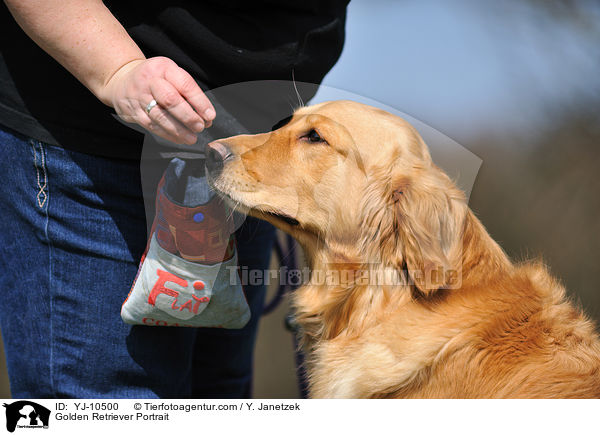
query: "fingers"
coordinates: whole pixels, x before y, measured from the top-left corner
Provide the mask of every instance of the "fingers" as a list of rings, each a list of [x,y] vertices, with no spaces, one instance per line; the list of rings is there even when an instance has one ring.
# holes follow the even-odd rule
[[[150,83],[150,90],[161,109],[164,109],[172,116],[192,132],[201,132],[205,127],[205,123],[203,119],[192,107],[172,84],[166,80],[161,78],[157,78]]]
[[[175,143],[183,143],[191,145],[197,142],[197,135],[174,117],[170,112],[156,104],[147,114],[144,110],[140,115],[140,124],[145,128],[161,137]]]
[[[187,101],[191,106],[204,120],[206,122],[210,124],[215,117],[215,112],[214,108],[204,93],[195,81],[192,76],[180,67],[176,67],[172,68],[168,68],[165,72],[165,78]]]
[[[214,107],[192,77],[168,58],[156,57],[137,62],[134,67],[127,68],[122,74],[117,71],[106,88],[109,100],[119,116],[128,122],[135,122],[154,133],[172,142],[192,144],[196,142],[198,133],[210,126],[215,117]],[[147,105],[154,99],[158,103],[147,113]]]

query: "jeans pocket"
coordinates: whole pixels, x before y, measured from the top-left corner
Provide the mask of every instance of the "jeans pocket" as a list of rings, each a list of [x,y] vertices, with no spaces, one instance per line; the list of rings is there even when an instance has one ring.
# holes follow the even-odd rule
[[[30,138],[29,143],[31,147],[33,156],[33,161],[36,172],[36,200],[40,209],[44,209],[45,206],[48,200],[48,176],[46,166],[46,154],[43,142],[31,139]]]

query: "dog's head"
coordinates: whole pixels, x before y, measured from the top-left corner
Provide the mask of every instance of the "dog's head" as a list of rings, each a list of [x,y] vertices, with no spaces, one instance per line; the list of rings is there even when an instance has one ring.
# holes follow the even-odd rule
[[[426,146],[416,130],[402,119],[382,110],[350,101],[335,101],[301,108],[283,125],[271,132],[255,135],[244,135],[227,138],[209,144],[207,164],[212,185],[238,207],[249,210],[250,214],[268,221],[297,238],[302,244],[323,243],[331,250],[342,249],[353,260],[407,271],[417,287],[424,292],[448,283],[428,282],[432,271],[445,271],[453,268],[452,259],[460,248],[459,240],[466,208],[464,196],[441,170],[433,164]]]

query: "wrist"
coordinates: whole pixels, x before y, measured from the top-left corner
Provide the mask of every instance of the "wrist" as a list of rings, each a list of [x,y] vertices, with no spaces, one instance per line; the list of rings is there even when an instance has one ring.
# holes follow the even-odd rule
[[[103,103],[111,107],[114,107],[114,97],[117,86],[123,79],[125,77],[140,64],[146,60],[145,58],[141,58],[137,59],[134,59],[124,64],[115,71],[96,89],[92,89],[92,91],[97,98]]]

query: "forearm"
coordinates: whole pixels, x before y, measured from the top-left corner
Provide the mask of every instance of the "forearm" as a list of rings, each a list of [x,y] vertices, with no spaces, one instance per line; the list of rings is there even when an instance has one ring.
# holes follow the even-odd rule
[[[118,116],[127,122],[135,122],[155,134],[172,142],[192,144],[197,140],[197,133],[210,126],[215,116],[214,108],[192,76],[167,57],[155,57],[146,60],[142,52],[123,27],[100,0],[4,0],[16,20],[26,33],[43,49],[67,69],[104,103],[114,108]]]
[[[112,103],[105,92],[105,88],[112,77],[123,66],[133,61],[145,58],[142,52],[123,27],[100,0],[4,0],[20,27],[44,50],[69,71],[103,102],[110,105]]]

